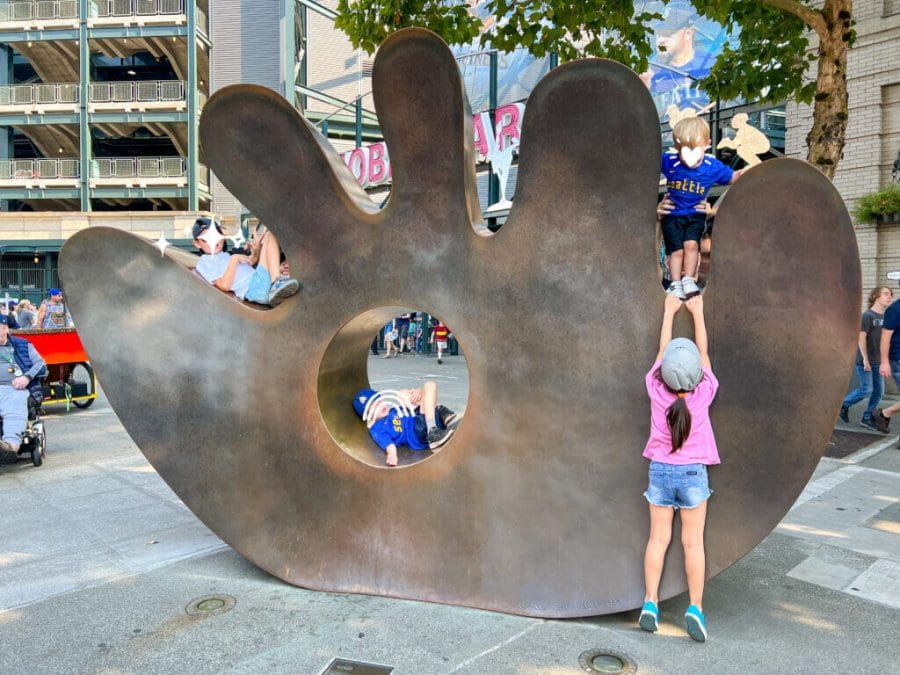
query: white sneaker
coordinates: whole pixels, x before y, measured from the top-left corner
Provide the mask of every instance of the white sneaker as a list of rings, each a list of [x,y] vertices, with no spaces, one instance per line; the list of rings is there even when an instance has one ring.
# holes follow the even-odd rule
[[[272,284],[269,291],[268,304],[272,307],[279,305],[288,297],[296,293],[299,289],[299,282],[295,279],[283,277],[278,277]]]
[[[682,286],[684,295],[688,298],[692,297],[700,293],[700,289],[695,280],[691,277],[684,277],[682,281]]]
[[[677,297],[681,300],[686,300],[687,298],[684,291],[682,281],[672,281],[670,285],[666,292],[669,294],[675,295]]]

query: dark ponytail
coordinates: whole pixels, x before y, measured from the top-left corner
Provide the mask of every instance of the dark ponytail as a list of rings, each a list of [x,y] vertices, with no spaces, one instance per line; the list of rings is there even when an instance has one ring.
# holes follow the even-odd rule
[[[692,420],[691,415],[684,398],[684,393],[679,392],[675,402],[667,409],[666,416],[668,426],[672,436],[672,453],[678,451],[683,445],[689,435],[691,430]]]

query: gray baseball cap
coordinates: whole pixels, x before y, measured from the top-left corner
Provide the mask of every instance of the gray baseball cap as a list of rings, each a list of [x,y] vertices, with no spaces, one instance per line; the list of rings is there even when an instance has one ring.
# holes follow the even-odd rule
[[[664,381],[673,391],[690,391],[694,389],[702,377],[702,370],[699,350],[694,342],[686,338],[678,338],[672,339],[664,349],[661,366],[661,374]]]

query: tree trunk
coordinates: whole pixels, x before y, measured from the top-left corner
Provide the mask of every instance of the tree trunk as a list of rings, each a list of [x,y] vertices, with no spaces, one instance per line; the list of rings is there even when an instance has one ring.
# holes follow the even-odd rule
[[[822,13],[825,22],[824,29],[817,31],[819,38],[817,84],[813,113],[813,125],[807,137],[808,161],[832,179],[843,153],[848,116],[847,64],[849,47],[852,40],[851,18],[852,14],[852,0],[826,0]]]

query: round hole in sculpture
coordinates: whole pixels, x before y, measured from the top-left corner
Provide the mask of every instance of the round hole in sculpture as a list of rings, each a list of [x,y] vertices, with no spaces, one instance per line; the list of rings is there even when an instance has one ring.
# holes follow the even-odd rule
[[[319,409],[326,427],[334,440],[347,454],[362,462],[378,468],[405,467],[435,456],[452,445],[464,413],[468,396],[468,372],[462,347],[449,324],[431,312],[398,306],[369,309],[345,324],[332,339],[325,352],[319,371],[317,385]]]

